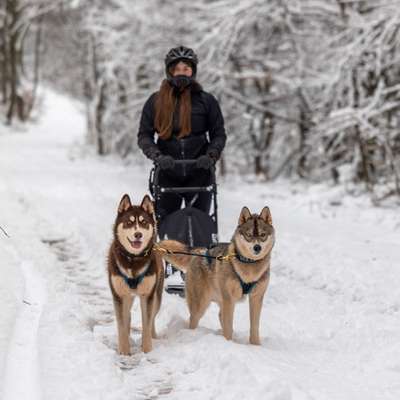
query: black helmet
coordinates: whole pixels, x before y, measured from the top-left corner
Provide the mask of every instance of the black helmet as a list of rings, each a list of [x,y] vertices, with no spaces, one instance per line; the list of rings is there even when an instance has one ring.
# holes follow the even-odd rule
[[[195,52],[190,48],[184,46],[180,46],[171,49],[167,54],[165,58],[165,64],[167,77],[171,77],[168,70],[171,65],[180,61],[187,61],[191,64],[193,72],[193,77],[195,77],[197,69],[198,58]]]

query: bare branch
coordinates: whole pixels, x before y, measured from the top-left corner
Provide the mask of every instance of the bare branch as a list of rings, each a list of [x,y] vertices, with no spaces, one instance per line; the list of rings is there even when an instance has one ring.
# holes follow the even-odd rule
[[[4,229],[0,226],[0,230],[4,233],[5,236],[10,237]]]

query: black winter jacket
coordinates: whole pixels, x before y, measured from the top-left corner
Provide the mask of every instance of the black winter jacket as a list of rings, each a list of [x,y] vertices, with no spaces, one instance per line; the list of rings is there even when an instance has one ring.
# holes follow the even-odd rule
[[[192,107],[192,121],[191,119],[192,132],[184,138],[178,140],[176,137],[180,129],[177,125],[178,116],[174,114],[174,128],[170,139],[165,140],[158,138],[156,143],[154,136],[156,131],[154,125],[155,110],[154,105],[157,92],[152,94],[145,104],[142,113],[138,135],[138,145],[147,157],[154,160],[161,154],[166,155],[170,155],[175,159],[196,159],[201,155],[208,154],[216,160],[218,159],[225,145],[226,137],[223,118],[219,104],[213,95],[202,90],[199,85],[194,85],[191,91]],[[206,134],[208,132],[209,141]]]

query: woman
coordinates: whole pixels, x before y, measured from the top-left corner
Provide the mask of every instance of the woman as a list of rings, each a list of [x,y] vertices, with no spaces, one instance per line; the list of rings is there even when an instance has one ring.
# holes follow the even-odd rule
[[[192,49],[182,46],[171,49],[165,57],[166,77],[162,82],[159,91],[152,94],[145,104],[142,113],[138,135],[138,144],[146,156],[159,165],[161,170],[160,177],[161,186],[177,187],[192,186],[207,186],[210,182],[210,169],[219,158],[226,141],[224,121],[218,101],[210,94],[204,91],[195,79],[197,70],[198,58]],[[158,213],[162,218],[179,209],[183,198],[177,194],[163,194],[158,204]],[[184,195],[186,202],[191,202],[192,206],[208,212],[210,207],[211,197],[210,193],[204,192],[197,195],[190,193]],[[181,159],[197,159],[194,167],[176,165],[174,161]],[[156,132],[157,142],[154,137]]]

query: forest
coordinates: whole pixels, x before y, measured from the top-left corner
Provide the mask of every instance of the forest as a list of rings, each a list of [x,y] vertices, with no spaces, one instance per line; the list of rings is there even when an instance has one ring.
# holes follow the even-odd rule
[[[400,195],[400,2],[391,0],[198,0],[192,2],[172,0],[0,0],[0,125],[25,124],[35,113],[40,115],[40,86],[48,86],[81,100],[85,106],[87,123],[86,141],[99,155],[116,154],[123,158],[140,152],[136,138],[141,110],[148,96],[158,89],[164,76],[164,56],[170,48],[182,44],[193,48],[199,56],[198,81],[221,102],[229,141],[219,166],[220,174],[255,175],[265,182],[281,177],[346,185],[353,191],[368,191],[376,204],[389,197]]]

